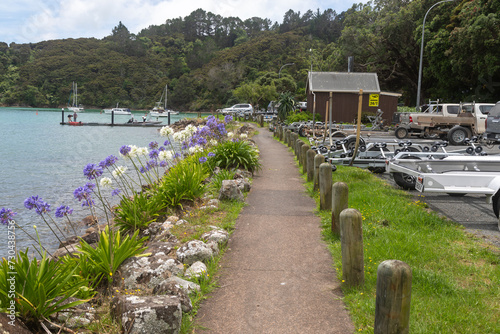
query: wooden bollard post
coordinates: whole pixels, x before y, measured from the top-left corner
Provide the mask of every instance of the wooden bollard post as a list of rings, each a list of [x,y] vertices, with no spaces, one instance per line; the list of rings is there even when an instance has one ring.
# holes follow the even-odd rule
[[[292,132],[289,130],[287,130],[286,143],[289,148],[291,146],[290,142],[291,143]]]
[[[340,213],[344,210],[348,208],[348,185],[343,182],[335,182],[332,187],[332,213],[331,230],[334,235],[340,235]]]
[[[332,169],[330,163],[322,163],[319,167],[319,178],[320,200],[320,210],[331,210],[332,198]]]
[[[307,167],[306,154],[309,149],[310,149],[309,145],[305,144],[301,146],[301,153],[300,162],[302,165],[302,173],[307,173]]]
[[[290,138],[289,147],[294,148],[294,144],[295,144],[297,138],[296,137],[296,133],[292,132],[290,136]]]
[[[307,149],[309,150],[306,152],[306,156],[307,174],[307,182],[309,182],[313,181],[314,177],[314,161],[315,151],[311,149]]]
[[[325,157],[321,154],[316,154],[314,158],[314,167],[313,186],[313,190],[315,191],[319,191],[319,167],[321,163],[325,162]]]
[[[264,116],[262,115],[261,114],[259,119],[260,123],[260,127],[264,127]]]
[[[282,141],[283,139],[283,135],[284,129],[281,125],[279,133],[279,140]]]
[[[342,267],[343,278],[348,286],[359,286],[364,284],[364,263],[363,248],[362,225],[362,216],[360,212],[354,209],[346,209],[341,212],[340,217]]]
[[[412,274],[411,269],[408,264],[398,260],[385,260],[378,266],[377,275],[376,300],[374,334],[383,334],[388,333],[401,334],[405,334],[409,333],[410,304],[411,298],[411,292]]]
[[[296,141],[295,152],[297,159],[299,162],[300,164],[300,154],[302,145],[306,145],[305,144],[302,140],[298,139]]]

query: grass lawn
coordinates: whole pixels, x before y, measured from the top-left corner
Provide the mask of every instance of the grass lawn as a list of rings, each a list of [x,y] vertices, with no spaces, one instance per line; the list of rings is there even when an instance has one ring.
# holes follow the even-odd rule
[[[390,259],[403,261],[412,268],[412,286],[410,324],[410,333],[500,333],[500,288],[499,249],[487,244],[465,232],[463,227],[440,216],[427,208],[424,196],[419,196],[417,200],[405,191],[394,188],[368,171],[359,168],[339,166],[333,174],[333,182],[345,182],[349,188],[349,208],[357,209],[363,216],[363,235],[365,279],[365,285],[358,288],[343,287],[346,304],[358,332],[373,333],[376,291],[377,268],[380,263]],[[331,234],[331,212],[318,210],[318,214],[321,218],[324,238],[332,254],[338,277],[342,281],[341,243],[339,238]],[[309,193],[316,198],[319,207],[319,194],[312,191],[312,182],[305,184]]]

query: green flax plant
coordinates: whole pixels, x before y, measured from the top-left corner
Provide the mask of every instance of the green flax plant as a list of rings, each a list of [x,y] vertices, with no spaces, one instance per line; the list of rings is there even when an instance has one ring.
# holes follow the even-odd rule
[[[29,258],[28,249],[24,252],[19,250],[14,259],[10,257],[7,261],[4,257],[0,265],[0,311],[21,317],[29,324],[39,328],[42,322],[55,313],[89,301],[83,298],[72,302],[67,300],[72,297],[80,297],[86,290],[89,281],[80,277],[76,274],[77,267],[69,268],[47,256],[47,252],[42,249],[38,233],[35,226],[36,233],[40,248],[40,258]]]
[[[187,158],[178,163],[177,165],[169,169],[168,173],[164,177],[160,185],[159,194],[163,201],[170,207],[182,206],[182,201],[192,201],[202,196],[205,190],[205,186],[203,182],[208,176],[208,174],[202,165],[202,163],[191,158]]]
[[[209,157],[209,164],[213,167],[219,167],[225,169],[234,169],[241,168],[249,171],[253,173],[261,168],[261,165],[259,161],[259,151],[247,141],[241,140],[233,140],[231,141],[226,141],[214,147],[212,151],[213,155]]]
[[[66,257],[65,262],[69,264],[73,262],[81,270],[80,275],[84,277],[89,277],[96,285],[100,283],[103,278],[107,277],[107,283],[111,284],[113,280],[113,276],[120,265],[124,261],[128,258],[134,256],[149,256],[142,252],[147,248],[143,247],[146,237],[140,239],[138,236],[139,230],[136,230],[132,236],[126,234],[124,238],[120,231],[112,232],[107,225],[104,231],[101,232],[98,244],[94,247],[90,245],[82,240],[75,257]],[[89,267],[88,263],[92,264]]]

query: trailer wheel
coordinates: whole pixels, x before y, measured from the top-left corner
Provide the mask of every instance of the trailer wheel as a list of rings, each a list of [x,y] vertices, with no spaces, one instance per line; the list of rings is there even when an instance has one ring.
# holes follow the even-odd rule
[[[351,135],[347,137],[346,136],[347,141],[345,145],[346,150],[349,150],[354,151],[356,142],[356,137],[355,135]],[[365,145],[364,139],[360,138],[359,143],[360,146]]]
[[[404,173],[392,173],[393,178],[396,184],[402,188],[406,190],[415,190],[416,179],[414,176]],[[420,158],[415,156],[409,156],[402,158],[405,159],[411,159],[420,160]]]
[[[465,139],[469,137],[469,131],[465,128],[460,126],[456,126],[451,129],[448,134],[448,141],[453,145],[463,145],[465,140]]]
[[[400,139],[404,139],[407,138],[408,134],[408,132],[407,128],[403,127],[399,127],[395,130],[395,134],[396,138]]]
[[[492,200],[493,208],[494,213],[497,218],[499,218],[500,202],[500,191],[496,191],[498,192],[493,196]]]

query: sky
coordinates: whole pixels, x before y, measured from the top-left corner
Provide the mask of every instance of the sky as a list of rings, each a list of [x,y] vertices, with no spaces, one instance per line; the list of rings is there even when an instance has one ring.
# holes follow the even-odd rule
[[[226,17],[233,16],[243,20],[253,17],[267,18],[274,22],[281,23],[286,12],[291,9],[296,12],[303,14],[309,9],[315,12],[318,8],[322,12],[329,7],[339,13],[348,9],[358,1],[344,0],[229,0],[0,0],[0,42],[13,43],[34,43],[46,40],[62,39],[69,38],[94,37],[100,39],[110,35],[113,29],[121,21],[131,33],[136,34],[151,25],[161,25],[168,19],[185,17],[198,8]]]

